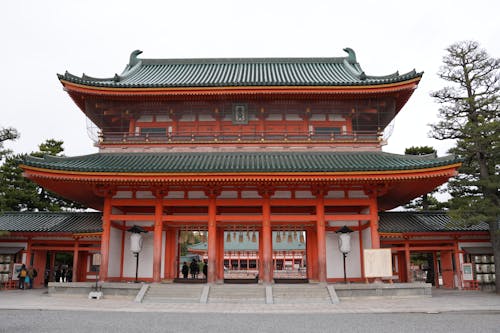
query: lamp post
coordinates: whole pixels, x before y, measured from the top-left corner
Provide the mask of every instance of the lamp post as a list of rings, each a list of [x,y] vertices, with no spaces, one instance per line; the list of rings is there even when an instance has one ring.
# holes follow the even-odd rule
[[[131,233],[130,238],[130,248],[131,252],[135,255],[136,259],[135,283],[138,283],[138,277],[139,255],[140,251],[141,253],[143,241],[143,237],[141,233],[147,233],[147,231],[140,227],[136,225],[134,225],[134,226],[126,230]]]
[[[340,235],[339,236],[339,249],[343,255],[344,280],[344,283],[347,283],[346,270],[346,257],[349,252],[350,252],[351,248],[350,240],[351,236],[350,234],[354,231],[344,225],[344,226],[335,232]]]

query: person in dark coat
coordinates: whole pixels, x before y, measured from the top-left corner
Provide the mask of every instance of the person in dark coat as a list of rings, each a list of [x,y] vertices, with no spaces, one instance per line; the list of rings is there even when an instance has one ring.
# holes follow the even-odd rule
[[[195,258],[193,258],[191,264],[190,263],[190,268],[191,278],[194,279],[196,278],[198,273],[199,267],[197,263]]]
[[[204,278],[207,279],[208,273],[208,264],[209,263],[205,262],[203,268],[203,270]]]
[[[187,279],[188,278],[189,268],[186,261],[185,263],[184,261],[181,271],[184,279]]]

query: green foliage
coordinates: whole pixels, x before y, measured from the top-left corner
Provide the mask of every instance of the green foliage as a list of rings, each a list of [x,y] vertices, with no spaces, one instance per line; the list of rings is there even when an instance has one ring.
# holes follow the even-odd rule
[[[443,58],[444,63],[438,74],[443,79],[453,84],[431,94],[441,106],[439,110],[440,121],[432,126],[432,136],[437,139],[456,139],[456,146],[449,151],[463,158],[464,162],[460,170],[460,175],[451,180],[449,186],[452,197],[450,214],[457,219],[466,223],[473,221],[496,222],[499,218],[500,207],[499,192],[500,182],[498,165],[500,165],[499,139],[500,133],[500,60],[490,57],[485,50],[481,49],[477,42],[465,41],[454,44],[447,48],[448,54]]]
[[[488,222],[494,255],[500,259],[500,232],[499,228],[500,214],[500,167],[500,153],[499,149],[500,129],[500,59],[490,57],[485,50],[481,49],[477,42],[466,41],[453,44],[447,48],[447,54],[443,60],[444,64],[437,75],[452,85],[432,93],[432,95],[441,106],[439,110],[440,121],[432,126],[431,136],[437,139],[455,139],[457,144],[449,151],[463,158],[463,166],[459,169],[460,174],[449,182],[451,198],[449,215],[457,222],[467,225]],[[497,282],[500,278],[500,265],[497,261],[496,266]],[[496,283],[496,292],[500,294],[500,283]]]
[[[19,166],[22,162],[26,154],[14,154],[11,152],[6,155],[4,163],[0,167],[0,211],[60,211],[64,209],[78,209],[83,207],[77,203],[66,200],[51,192],[46,190],[23,176],[22,170]],[[32,156],[42,157],[44,155],[60,156],[63,151],[63,142],[51,139],[46,141],[39,146],[39,151],[31,153]]]
[[[0,161],[2,161],[4,157],[5,156],[12,152],[9,150],[5,150],[3,146],[3,142],[11,140],[15,140],[19,138],[19,134],[16,129],[12,128],[0,128]]]
[[[408,155],[422,155],[437,154],[437,152],[433,147],[427,146],[413,146],[409,148],[406,148],[405,150],[405,154]]]
[[[446,202],[441,202],[432,195],[438,190],[435,190],[427,194],[425,194],[421,197],[413,200],[409,203],[404,206],[406,209],[415,210],[421,210],[425,211],[432,210],[442,210],[449,207]],[[427,146],[414,146],[405,149],[405,155],[427,155],[431,154],[436,155],[437,151],[433,147]]]

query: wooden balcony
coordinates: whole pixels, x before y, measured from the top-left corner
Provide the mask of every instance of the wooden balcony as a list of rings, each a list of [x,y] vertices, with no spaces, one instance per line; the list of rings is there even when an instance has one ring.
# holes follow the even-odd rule
[[[170,133],[166,135],[153,133],[145,134],[134,134],[119,132],[109,132],[99,135],[99,145],[137,145],[152,144],[156,145],[160,144],[164,145],[185,144],[232,144],[239,143],[243,144],[262,143],[330,143],[334,142],[343,143],[355,142],[372,143],[379,143],[382,139],[380,133],[372,132],[333,133],[329,134],[299,133],[294,132],[286,133],[242,133],[238,134],[234,133],[204,133],[200,132],[192,133]]]

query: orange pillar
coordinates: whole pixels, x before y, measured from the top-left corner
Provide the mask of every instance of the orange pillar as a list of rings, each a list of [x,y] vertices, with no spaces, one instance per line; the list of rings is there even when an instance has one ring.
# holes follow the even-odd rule
[[[34,269],[36,269],[38,273],[37,277],[34,278],[34,288],[40,287],[44,287],[45,271],[46,267],[47,251],[37,250],[33,252],[33,265]]]
[[[271,283],[273,278],[272,246],[272,233],[270,219],[270,193],[265,193],[263,195],[262,213],[263,211],[262,231],[262,246],[261,250],[263,259],[262,262],[263,267],[262,268],[263,275],[262,280],[265,283]]]
[[[177,255],[176,251],[177,247],[177,229],[173,228],[167,228],[166,233],[166,237],[165,260],[165,270],[164,275],[165,279],[172,280],[176,278],[176,274],[178,269],[176,266],[176,261]]]
[[[24,263],[26,266],[27,267],[31,266],[31,259],[32,255],[31,250],[31,245],[32,241],[31,238],[28,238],[27,241],[26,257],[26,261]]]
[[[102,221],[103,223],[102,227],[103,229],[101,239],[101,262],[99,274],[99,280],[103,282],[108,280],[109,251],[110,235],[111,223],[110,218],[112,205],[111,204],[111,196],[107,195],[104,199],[104,204]]]
[[[307,250],[307,264],[308,278],[314,280],[318,280],[317,267],[318,269],[317,258],[317,243],[316,232],[314,228],[310,228],[307,232],[307,240],[306,244]]]
[[[217,269],[216,265],[217,261],[217,239],[216,216],[216,194],[212,192],[209,196],[208,219],[208,258],[207,283],[213,283],[217,281]]]
[[[217,259],[216,264],[217,282],[220,282],[224,280],[224,239],[225,241],[224,234],[224,229],[225,228],[221,227],[217,229],[217,250],[216,257]]]
[[[378,214],[377,198],[374,196],[371,201],[369,207],[371,238],[372,248],[375,249],[379,249],[380,247],[380,238],[378,230],[379,227],[378,224],[379,219]]]
[[[407,277],[406,275],[407,281],[405,282],[413,282],[411,270],[411,262],[410,251],[409,242],[407,241],[405,241],[405,255],[406,271]]]
[[[326,282],[326,239],[324,205],[324,193],[318,193],[316,197],[316,219],[317,239],[316,237],[317,245],[318,282]]]
[[[77,238],[74,243],[73,257],[72,274],[72,282],[77,282],[78,277],[77,273],[78,274],[79,250],[79,239]]]
[[[157,198],[155,204],[155,218],[154,222],[153,255],[153,282],[161,282],[161,271],[162,237],[162,221],[163,207],[161,198]]]
[[[460,252],[458,245],[458,241],[455,240],[454,244],[454,248],[453,252],[455,264],[455,273],[457,277],[457,281],[458,285],[456,286],[458,289],[462,289],[462,270],[461,268],[459,252]]]

